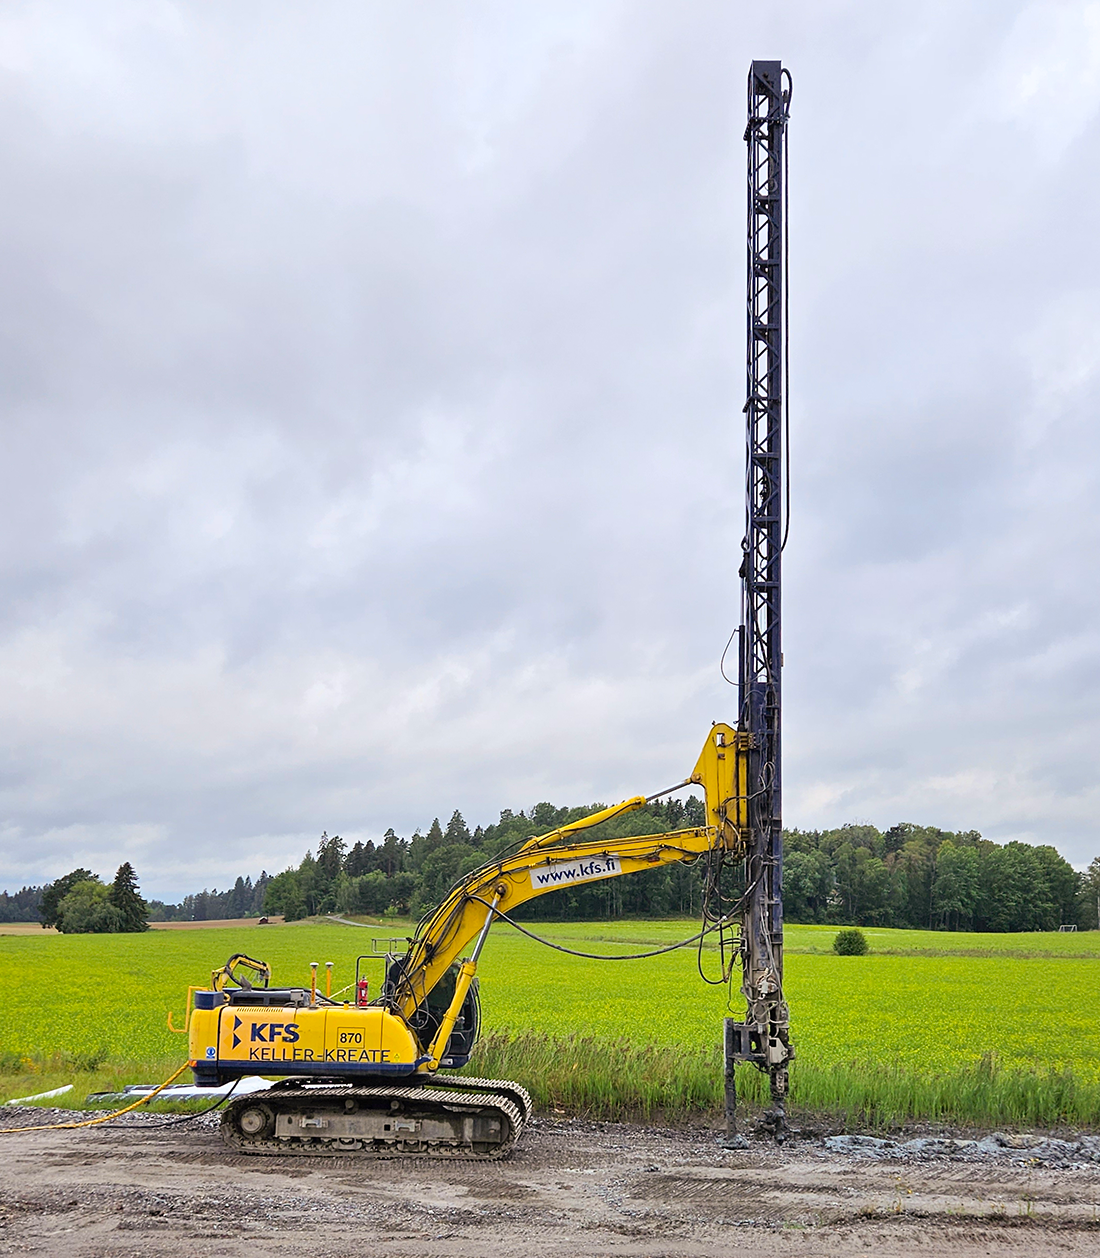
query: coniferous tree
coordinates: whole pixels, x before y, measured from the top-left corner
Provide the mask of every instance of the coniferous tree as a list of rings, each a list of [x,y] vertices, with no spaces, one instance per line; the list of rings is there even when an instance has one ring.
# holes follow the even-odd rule
[[[340,872],[343,866],[346,848],[345,842],[339,835],[335,835],[330,838],[324,831],[318,844],[316,861],[319,877],[326,884],[332,881]]]
[[[392,878],[404,870],[409,845],[407,841],[397,836],[391,826],[385,833],[383,837],[383,843],[379,850],[378,865],[387,878]]]
[[[358,877],[371,872],[376,866],[376,850],[374,842],[369,839],[365,844],[358,840],[346,855],[344,862],[344,872],[351,877]]]
[[[414,872],[419,873],[427,857],[444,844],[444,832],[437,817],[432,822],[427,835],[421,835],[419,829],[415,832],[409,846],[408,858],[410,867]]]
[[[226,917],[234,919],[238,919],[244,917],[247,909],[251,890],[250,878],[247,884],[244,878],[238,876],[231,891],[227,894]]]
[[[460,811],[456,810],[453,814],[446,828],[441,845],[462,844],[469,844],[471,840],[470,832]]]
[[[124,862],[118,869],[107,899],[121,913],[123,925],[119,928],[124,932],[140,932],[148,929],[148,906],[139,893],[138,883],[135,871],[129,862]]]

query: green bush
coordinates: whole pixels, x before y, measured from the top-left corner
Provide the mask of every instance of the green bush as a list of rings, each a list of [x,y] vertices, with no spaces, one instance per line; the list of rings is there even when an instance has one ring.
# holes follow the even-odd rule
[[[868,952],[868,946],[866,938],[861,930],[857,928],[847,928],[838,932],[833,943],[833,952],[843,956],[862,956]]]
[[[69,891],[58,907],[59,921],[58,926],[60,931],[67,934],[88,933],[117,933],[123,930],[125,925],[122,912],[109,900],[110,888],[97,881],[88,880],[77,884]]]

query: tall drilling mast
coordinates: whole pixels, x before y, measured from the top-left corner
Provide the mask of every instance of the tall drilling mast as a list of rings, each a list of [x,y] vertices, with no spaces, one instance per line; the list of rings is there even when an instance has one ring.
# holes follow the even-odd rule
[[[746,466],[746,523],[741,570],[741,624],[739,634],[739,729],[750,735],[748,795],[749,828],[741,948],[746,1021],[726,1020],[727,1136],[736,1137],[734,1063],[748,1061],[768,1074],[772,1106],[764,1121],[780,1136],[784,1128],[788,1062],[793,1055],[789,1042],[789,1013],[783,990],[781,746],[781,557],[784,541],[784,377],[786,365],[786,253],[785,138],[790,98],[790,76],[779,61],[752,61],[748,82],[748,122],[745,135],[748,151]]]

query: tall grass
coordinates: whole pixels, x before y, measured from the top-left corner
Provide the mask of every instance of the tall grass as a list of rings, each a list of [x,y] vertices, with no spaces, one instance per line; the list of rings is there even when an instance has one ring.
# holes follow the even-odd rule
[[[935,1074],[921,1074],[897,1064],[854,1063],[824,1067],[796,1061],[791,1069],[791,1113],[815,1113],[848,1127],[890,1127],[916,1120],[980,1126],[1091,1126],[1100,1122],[1100,1084],[1076,1078],[1071,1070],[1003,1069],[991,1053],[974,1064]],[[612,1120],[636,1118],[717,1118],[724,1104],[721,1050],[706,1047],[687,1052],[678,1048],[580,1036],[560,1038],[525,1033],[487,1036],[466,1073],[514,1079],[527,1087],[538,1107]],[[752,1067],[738,1067],[738,1097],[754,1106],[767,1101],[767,1079]]]
[[[0,1105],[17,1097],[33,1095],[71,1084],[72,1091],[58,1098],[46,1098],[36,1104],[49,1107],[82,1108],[89,1093],[121,1091],[128,1083],[161,1083],[181,1061],[167,1063],[162,1059],[138,1059],[114,1057],[105,1049],[87,1053],[59,1051],[26,1055],[0,1051]]]
[[[971,1065],[931,1074],[918,1072],[899,1064],[858,1063],[824,1066],[796,1060],[791,1069],[790,1111],[795,1122],[814,1116],[840,1127],[884,1129],[919,1120],[962,1126],[1044,1127],[1100,1125],[1100,1083],[1080,1079],[1070,1070],[1004,1069],[990,1053]],[[687,1051],[674,1047],[579,1035],[556,1037],[529,1032],[490,1035],[481,1042],[466,1074],[514,1079],[527,1087],[539,1109],[609,1120],[719,1120],[723,1104],[723,1065],[719,1048],[705,1047]],[[68,1097],[43,1100],[42,1104],[81,1107],[88,1092],[120,1090],[126,1083],[162,1081],[172,1068],[163,1059],[135,1060],[106,1059],[106,1055],[54,1054],[47,1056],[0,1055],[0,1101],[70,1083],[77,1085]],[[738,1096],[752,1108],[767,1103],[767,1080],[761,1073],[747,1066],[738,1067]]]
[[[708,1112],[722,1105],[722,1061],[717,1051],[688,1054],[674,1047],[575,1035],[561,1038],[532,1033],[488,1035],[480,1042],[466,1074],[513,1079],[526,1087],[538,1108],[580,1113],[601,1118],[650,1117],[658,1113],[678,1118]]]

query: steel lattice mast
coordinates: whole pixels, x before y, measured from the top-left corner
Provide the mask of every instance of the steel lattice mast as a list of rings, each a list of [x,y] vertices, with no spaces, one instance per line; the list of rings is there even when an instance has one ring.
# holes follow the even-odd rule
[[[753,61],[748,78],[748,122],[745,134],[748,152],[746,455],[746,527],[741,568],[742,604],[739,663],[740,729],[752,736],[749,758],[749,844],[746,862],[746,903],[742,927],[743,991],[748,1006],[744,1023],[726,1020],[727,1112],[729,1135],[735,1134],[734,1062],[747,1061],[768,1072],[772,1099],[771,1126],[782,1131],[789,1059],[789,1012],[783,993],[781,745],[781,555],[784,539],[783,519],[785,322],[785,136],[790,95],[789,76],[779,61]]]

